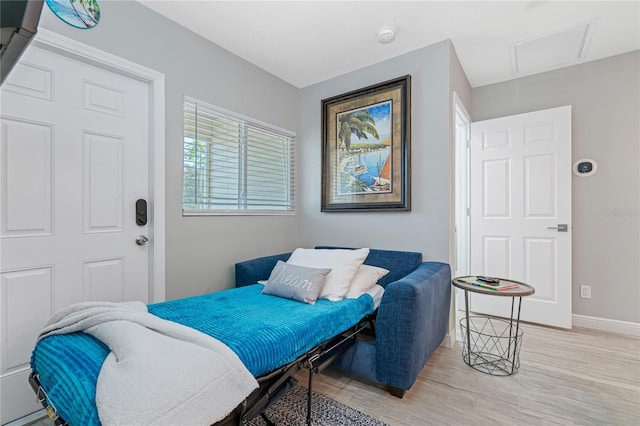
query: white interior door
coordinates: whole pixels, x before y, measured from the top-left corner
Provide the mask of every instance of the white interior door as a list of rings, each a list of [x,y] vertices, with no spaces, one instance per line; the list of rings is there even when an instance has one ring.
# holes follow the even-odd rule
[[[95,300],[118,301],[131,300],[150,301],[149,246],[135,244],[137,235],[149,235],[149,225],[136,225],[135,204],[137,199],[149,199],[149,88],[146,83],[31,46],[25,53],[1,89],[0,214],[0,362],[1,424],[41,408],[27,382],[30,354],[40,329],[54,312],[74,302]]]
[[[472,123],[471,158],[471,274],[509,278],[531,284],[535,289],[535,295],[523,299],[521,320],[571,329],[571,106],[546,110]],[[471,310],[499,316],[509,316],[511,307],[509,298],[485,296],[473,294],[471,298]],[[562,224],[567,225],[566,233],[554,228]]]

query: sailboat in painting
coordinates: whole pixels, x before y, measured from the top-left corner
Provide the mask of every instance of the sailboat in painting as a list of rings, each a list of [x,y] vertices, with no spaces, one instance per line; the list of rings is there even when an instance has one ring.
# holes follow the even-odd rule
[[[383,166],[379,169],[379,173],[378,177],[374,177],[376,183],[370,188],[376,191],[387,191],[390,189],[391,177],[391,164],[390,160],[392,155],[388,155],[385,161]]]
[[[352,156],[346,163],[342,170],[354,176],[362,175],[368,171],[368,166],[363,162],[361,154],[358,154],[357,158]]]

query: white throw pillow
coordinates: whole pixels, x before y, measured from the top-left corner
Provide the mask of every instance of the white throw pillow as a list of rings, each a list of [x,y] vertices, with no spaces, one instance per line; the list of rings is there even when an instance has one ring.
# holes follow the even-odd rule
[[[352,282],[348,293],[346,297],[349,298],[357,298],[364,294],[374,287],[380,279],[389,273],[389,270],[383,268],[362,264]]]
[[[369,253],[369,248],[363,248],[354,250],[346,249],[307,249],[297,248],[286,262],[296,265],[314,268],[329,268],[332,270],[327,276],[325,284],[321,292],[319,297],[333,301],[338,301],[343,299],[349,291],[352,281],[360,267]]]

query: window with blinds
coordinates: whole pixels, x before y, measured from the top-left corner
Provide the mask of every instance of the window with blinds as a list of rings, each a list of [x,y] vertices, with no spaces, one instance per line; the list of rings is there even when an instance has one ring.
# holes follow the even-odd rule
[[[293,213],[295,209],[294,134],[276,127],[240,116],[185,96],[184,105],[184,159],[183,182],[183,215],[210,214],[280,214]]]

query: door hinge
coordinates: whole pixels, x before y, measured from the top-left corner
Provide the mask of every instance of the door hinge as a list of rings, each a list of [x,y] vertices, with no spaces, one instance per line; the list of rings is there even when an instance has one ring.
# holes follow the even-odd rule
[[[468,215],[466,216],[471,216],[471,208],[467,208],[466,214]]]

